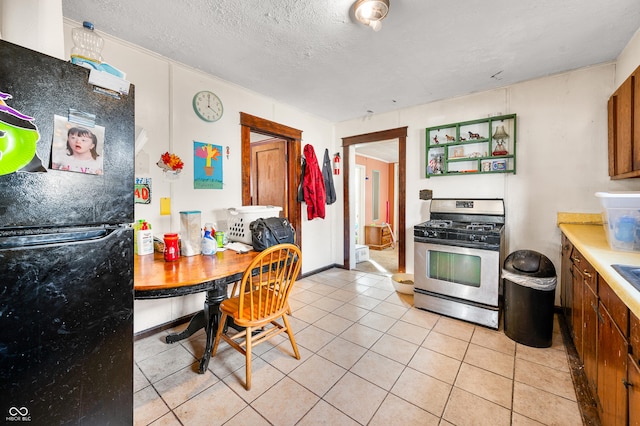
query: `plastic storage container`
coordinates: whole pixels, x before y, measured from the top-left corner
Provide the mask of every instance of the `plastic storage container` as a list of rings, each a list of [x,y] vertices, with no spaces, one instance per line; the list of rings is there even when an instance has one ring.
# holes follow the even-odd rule
[[[241,207],[228,209],[228,216],[227,220],[228,226],[228,239],[231,241],[236,241],[252,245],[252,235],[249,227],[250,223],[260,218],[278,217],[282,207],[272,206],[243,206]]]
[[[178,260],[180,256],[179,243],[179,239],[178,234],[172,233],[164,234],[164,259],[169,262]]]
[[[201,222],[201,211],[180,211],[180,225],[181,251],[181,255],[186,256],[192,256],[201,254],[202,243]]]
[[[545,256],[533,250],[519,250],[510,254],[505,260],[502,276],[504,280],[504,332],[510,339],[527,346],[542,348],[552,346],[555,291],[557,281],[555,268],[552,262]]]
[[[640,251],[640,192],[598,192],[594,195],[599,198],[603,207],[602,218],[606,236],[609,244],[613,250],[634,251]]]
[[[71,59],[72,63],[77,63],[79,58],[79,60],[86,59],[100,63],[102,60],[101,52],[104,44],[104,42],[101,36],[94,32],[94,27],[92,23],[88,21],[84,21],[82,27],[72,29],[72,38],[74,45],[71,50]]]

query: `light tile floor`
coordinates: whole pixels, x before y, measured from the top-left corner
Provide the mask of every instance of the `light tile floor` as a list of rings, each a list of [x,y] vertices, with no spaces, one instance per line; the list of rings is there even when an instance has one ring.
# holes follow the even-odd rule
[[[437,425],[582,425],[561,333],[556,320],[552,347],[541,349],[515,343],[501,332],[413,308],[413,297],[395,292],[388,276],[337,269],[331,269],[298,281],[290,297],[291,321],[302,359],[295,360],[288,338],[280,336],[255,348],[251,391],[244,390],[244,357],[222,342],[205,375],[197,374],[198,362],[205,344],[203,331],[187,340],[170,345],[164,342],[165,331],[135,342],[134,397],[135,425]]]

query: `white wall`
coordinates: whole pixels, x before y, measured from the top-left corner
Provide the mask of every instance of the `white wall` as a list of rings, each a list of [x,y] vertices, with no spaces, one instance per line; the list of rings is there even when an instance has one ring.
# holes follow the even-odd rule
[[[64,51],[62,21],[62,9],[61,0],[1,0],[0,5],[0,27],[2,39],[42,53],[62,59],[64,58]]]
[[[104,34],[96,30],[106,40],[102,56],[106,62],[124,71],[128,80],[135,85],[136,125],[147,130],[149,140],[136,157],[136,177],[150,177],[152,181],[152,201],[150,205],[136,204],[135,219],[145,219],[151,223],[154,235],[180,231],[179,210],[201,210],[201,223],[214,222],[223,227],[226,222],[226,208],[241,206],[241,162],[239,113],[244,112],[304,131],[302,145],[311,144],[320,160],[326,147],[333,153],[332,143],[334,139],[332,123],[275,101],[215,77],[172,61],[136,46]],[[327,207],[326,219],[307,220],[306,205],[302,204],[303,273],[334,264],[335,241],[327,235],[341,235],[337,227],[340,223],[343,208],[337,203]],[[134,331],[138,332],[189,314],[203,308],[204,293],[191,296],[147,301],[135,300]],[[206,142],[230,148],[229,158],[223,157],[224,188],[220,190],[193,190],[193,141]],[[197,118],[193,111],[192,100],[195,93],[204,89],[214,91],[224,103],[224,116],[216,123],[207,123]],[[177,154],[186,163],[178,181],[166,180],[156,163],[165,151]],[[66,58],[72,46],[71,29],[80,24],[65,19],[64,26]],[[160,197],[171,197],[171,216],[160,216]],[[341,189],[342,180],[335,184]]]
[[[344,137],[408,125],[407,156],[407,272],[413,272],[412,226],[427,219],[428,203],[417,198],[420,189],[432,189],[434,197],[496,197],[505,199],[506,215],[507,254],[520,249],[531,249],[541,252],[552,260],[559,275],[560,269],[560,233],[556,223],[557,212],[600,212],[599,202],[594,196],[595,191],[618,190],[640,190],[640,179],[613,181],[608,178],[607,139],[607,101],[614,89],[615,64],[604,64],[522,83],[499,89],[423,105],[394,112],[336,124],[336,139]],[[469,175],[425,178],[425,127],[482,118],[499,112],[506,114],[517,113],[517,175]],[[639,50],[635,44],[623,52],[631,72],[640,62]],[[559,303],[559,290],[555,302]]]
[[[618,88],[624,81],[638,66],[640,55],[640,29],[639,27],[635,34],[627,44],[617,59],[616,64],[615,88]]]
[[[151,222],[155,234],[179,230],[178,210],[202,210],[202,222],[225,220],[224,209],[241,203],[239,111],[245,112],[303,130],[303,146],[310,142],[320,159],[326,147],[330,153],[340,151],[342,137],[399,127],[408,126],[407,155],[407,271],[413,271],[412,226],[426,219],[429,203],[418,199],[419,189],[432,189],[435,197],[498,197],[506,200],[508,252],[525,248],[539,251],[551,258],[559,272],[560,261],[559,232],[556,223],[557,211],[596,212],[600,210],[593,193],[600,190],[640,190],[640,180],[610,181],[607,175],[607,131],[606,102],[619,80],[615,64],[605,64],[463,97],[431,103],[384,114],[333,124],[224,81],[103,34],[105,45],[103,56],[107,62],[125,71],[136,87],[136,125],[146,128],[150,139],[136,159],[136,175],[153,178],[152,204],[136,206],[136,219],[144,218]],[[518,114],[517,175],[477,175],[425,178],[425,127],[484,117],[498,112]],[[334,177],[339,201],[327,208],[327,220],[307,221],[303,203],[303,273],[336,263],[342,264],[343,222],[342,175]],[[224,160],[224,190],[193,190],[192,140],[230,146],[230,158]],[[205,295],[152,301],[136,301],[134,327],[137,332],[188,314],[201,308]],[[201,123],[191,111],[192,94],[204,89],[212,90],[221,97],[225,110],[223,118],[214,124]],[[162,173],[155,163],[164,151],[176,152],[186,163],[181,180],[171,184],[163,180]],[[620,56],[620,61],[630,73],[640,62],[640,38],[637,34]],[[172,197],[172,216],[165,217],[159,215],[159,197]],[[77,23],[65,21],[65,45],[67,56],[70,49],[70,31]]]

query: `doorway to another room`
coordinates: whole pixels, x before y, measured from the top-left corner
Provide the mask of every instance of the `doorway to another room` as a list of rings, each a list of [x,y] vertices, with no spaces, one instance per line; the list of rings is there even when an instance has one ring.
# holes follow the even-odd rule
[[[301,229],[302,220],[301,211],[301,204],[297,202],[297,183],[301,170],[301,149],[302,131],[294,128],[241,112],[240,117],[241,130],[242,192],[242,205],[271,204],[276,205],[281,204],[282,208],[281,216],[286,217],[293,226],[295,230],[297,244],[302,248]],[[279,187],[281,191],[271,192],[270,188]],[[252,150],[252,134],[256,145]]]
[[[390,275],[398,272],[398,252],[394,230],[398,228],[397,219],[398,204],[397,200],[398,142],[394,140],[355,146],[356,159],[355,172],[355,237],[356,241],[355,252],[356,261],[355,270]]]
[[[344,178],[344,268],[380,273],[388,275],[398,272],[405,272],[406,265],[405,222],[406,197],[405,193],[406,183],[406,143],[407,127],[343,138]],[[392,171],[388,173],[388,182],[384,183],[378,179],[381,171],[385,166],[377,166],[377,170],[368,171],[356,164],[354,170],[350,171],[351,158],[357,155],[357,147],[383,141],[393,142],[397,149],[398,158],[396,163],[386,167]],[[385,199],[385,203],[372,203],[376,206],[369,215],[363,205],[363,186],[366,192],[371,192],[371,197],[381,194],[373,190],[376,184],[379,192],[381,184],[393,186],[393,196]]]

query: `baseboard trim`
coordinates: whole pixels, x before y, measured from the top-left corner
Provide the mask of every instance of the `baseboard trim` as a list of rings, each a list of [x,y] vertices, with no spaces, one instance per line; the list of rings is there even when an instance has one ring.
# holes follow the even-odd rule
[[[193,313],[173,320],[153,327],[139,332],[134,334],[134,342],[139,340],[150,336],[162,331],[176,327],[185,323],[189,322],[195,313]]]

